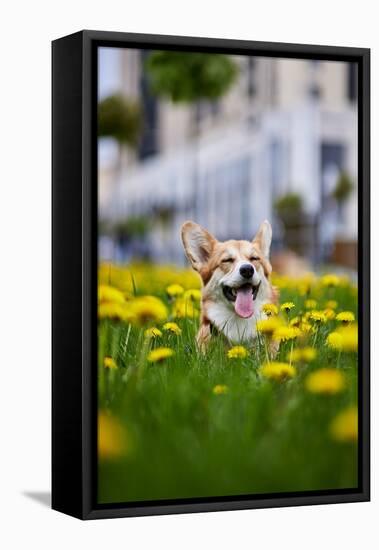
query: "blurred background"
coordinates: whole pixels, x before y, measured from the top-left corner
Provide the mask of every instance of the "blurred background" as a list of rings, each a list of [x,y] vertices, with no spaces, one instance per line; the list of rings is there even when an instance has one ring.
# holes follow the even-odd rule
[[[114,48],[100,48],[98,60],[98,124],[99,260],[117,262],[141,260],[182,265],[186,264],[180,237],[180,224],[189,218],[206,227],[219,239],[251,239],[263,219],[269,219],[273,227],[272,257],[274,269],[288,271],[308,268],[317,270],[328,264],[343,270],[357,270],[357,68],[355,64],[319,61]]]

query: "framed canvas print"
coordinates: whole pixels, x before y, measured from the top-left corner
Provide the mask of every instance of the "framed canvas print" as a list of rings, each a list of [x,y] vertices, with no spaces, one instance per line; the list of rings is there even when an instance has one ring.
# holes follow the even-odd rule
[[[52,508],[83,519],[358,501],[369,500],[369,170],[369,49],[84,31],[53,41],[53,397]]]

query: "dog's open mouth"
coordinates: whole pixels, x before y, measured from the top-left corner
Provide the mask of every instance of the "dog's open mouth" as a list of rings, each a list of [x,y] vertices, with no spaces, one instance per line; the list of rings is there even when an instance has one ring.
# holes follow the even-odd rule
[[[259,285],[245,284],[237,288],[233,288],[228,286],[223,286],[223,291],[224,295],[229,301],[234,302],[235,311],[237,315],[243,318],[248,318],[252,316],[254,312],[254,300],[256,299],[260,286],[260,282],[257,284]]]

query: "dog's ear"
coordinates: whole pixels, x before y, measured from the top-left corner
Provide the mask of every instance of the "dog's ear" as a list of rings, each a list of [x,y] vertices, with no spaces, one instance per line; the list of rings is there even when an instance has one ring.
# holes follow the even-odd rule
[[[191,221],[187,221],[182,225],[181,234],[183,244],[186,254],[194,269],[199,272],[205,265],[208,261],[217,241],[210,233],[199,225]]]
[[[258,231],[253,240],[253,244],[256,243],[266,260],[269,258],[270,249],[272,238],[272,229],[270,224],[266,219],[260,226]]]

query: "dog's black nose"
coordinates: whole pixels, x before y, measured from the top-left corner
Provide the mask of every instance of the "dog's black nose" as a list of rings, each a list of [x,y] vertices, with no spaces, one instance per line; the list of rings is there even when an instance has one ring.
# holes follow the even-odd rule
[[[254,267],[250,264],[244,264],[240,267],[239,271],[241,276],[247,279],[249,279],[253,276],[254,272]]]

